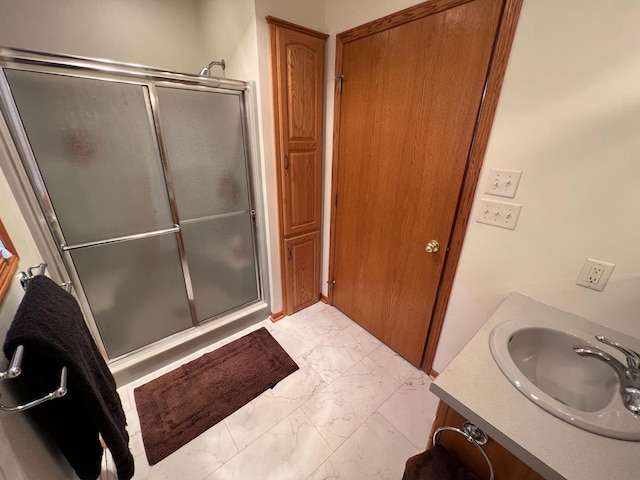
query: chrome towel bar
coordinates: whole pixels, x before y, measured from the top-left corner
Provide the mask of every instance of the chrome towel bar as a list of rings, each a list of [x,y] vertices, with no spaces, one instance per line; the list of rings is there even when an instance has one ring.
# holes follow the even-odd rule
[[[174,227],[160,230],[129,235],[102,240],[73,245],[70,246],[63,243],[60,247],[65,252],[85,248],[105,245],[133,240],[143,239],[166,234],[171,233],[176,233],[180,231],[180,225],[174,225]]]
[[[63,397],[67,392],[67,368],[66,366],[62,368],[59,387],[57,389],[41,398],[29,402],[23,405],[12,407],[7,406],[0,403],[0,411],[11,412],[17,412],[24,411],[48,401]],[[19,345],[14,352],[9,368],[4,372],[0,372],[0,380],[15,378],[19,376],[22,372],[21,365],[22,358],[24,354],[24,345]]]
[[[14,407],[7,406],[0,403],[0,411],[11,412],[18,412],[27,410],[48,401],[65,396],[67,392],[67,368],[65,365],[61,372],[59,387],[55,390],[41,398],[29,402],[23,405],[19,405]],[[0,381],[18,377],[22,372],[21,365],[25,348],[22,344],[16,347],[9,365],[6,371],[0,373]],[[33,275],[44,275],[47,265],[45,262],[28,268],[27,273],[20,272],[20,282],[25,291]],[[59,286],[69,292],[71,288],[71,282],[65,282]]]
[[[25,291],[31,279],[36,275],[44,275],[45,271],[47,267],[47,263],[44,262],[37,265],[29,267],[26,273],[22,271],[19,272],[20,283]],[[69,293],[71,292],[72,282],[68,281],[58,285],[62,288]]]

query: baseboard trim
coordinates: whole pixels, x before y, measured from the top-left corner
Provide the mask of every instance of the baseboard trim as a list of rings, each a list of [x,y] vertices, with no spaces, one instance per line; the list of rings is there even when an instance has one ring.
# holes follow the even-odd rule
[[[428,375],[429,376],[431,380],[435,380],[438,377],[439,373],[433,369],[431,369]]]
[[[271,313],[270,318],[270,320],[274,323],[284,318],[285,316],[284,311],[278,311],[280,312]]]
[[[326,304],[329,304],[329,300],[328,297],[322,294],[320,296],[320,301]]]

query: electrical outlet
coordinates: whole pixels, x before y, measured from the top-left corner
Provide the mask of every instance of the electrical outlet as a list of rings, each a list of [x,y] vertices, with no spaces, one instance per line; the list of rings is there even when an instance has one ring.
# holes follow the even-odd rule
[[[479,202],[479,209],[476,218],[477,222],[499,227],[514,230],[516,226],[520,213],[522,205],[493,200],[483,199]]]
[[[597,285],[600,281],[604,270],[602,266],[599,264],[597,265],[591,266],[586,278],[586,282],[593,285]]]
[[[500,196],[508,198],[514,198],[519,184],[522,173],[521,171],[497,169],[491,169],[485,190],[485,193],[492,195]]]
[[[579,285],[598,291],[603,291],[605,286],[615,267],[614,264],[609,263],[598,260],[587,258],[584,264],[576,282]]]

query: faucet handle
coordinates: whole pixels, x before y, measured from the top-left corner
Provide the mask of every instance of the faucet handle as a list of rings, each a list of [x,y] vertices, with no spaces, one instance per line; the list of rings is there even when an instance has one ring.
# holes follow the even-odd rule
[[[596,335],[595,337],[597,341],[598,341],[614,348],[625,354],[627,362],[629,368],[638,369],[640,360],[640,354],[633,350],[622,346],[617,343],[610,340],[601,335]]]

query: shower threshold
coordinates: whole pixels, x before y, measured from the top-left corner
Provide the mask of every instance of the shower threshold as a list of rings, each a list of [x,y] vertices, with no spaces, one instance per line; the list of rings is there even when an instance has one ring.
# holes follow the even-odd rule
[[[217,318],[204,322],[199,326],[180,332],[151,344],[124,356],[107,363],[116,381],[118,387],[136,380],[156,370],[172,363],[222,339],[226,338],[268,318],[270,314],[269,306],[261,301]]]

